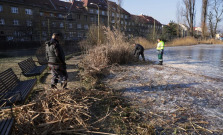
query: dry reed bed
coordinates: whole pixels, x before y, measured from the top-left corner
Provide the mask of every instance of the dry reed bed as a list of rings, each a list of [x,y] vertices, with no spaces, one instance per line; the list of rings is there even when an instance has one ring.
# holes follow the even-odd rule
[[[115,64],[125,64],[133,60],[133,51],[131,45],[127,40],[123,32],[122,34],[119,30],[115,29],[112,30],[108,28],[104,28],[104,34],[106,37],[106,41],[104,44],[96,45],[89,43],[90,42],[81,42],[87,44],[88,43],[88,45],[81,45],[84,46],[89,46],[89,44],[91,44],[92,45],[88,48],[84,50],[86,50],[86,54],[85,54],[81,64],[85,71],[97,71],[99,72],[110,65]]]
[[[41,91],[33,93],[32,99],[28,104],[20,106],[13,106],[13,113],[16,119],[15,127],[12,134],[36,134],[40,135],[55,134],[88,134],[92,133],[101,134],[109,134],[113,133],[120,134],[133,134],[138,132],[141,133],[150,133],[154,132],[153,126],[147,126],[143,125],[142,117],[140,113],[130,108],[126,100],[123,98],[121,93],[105,87],[101,84],[97,84],[97,89],[93,89],[87,90],[83,88],[68,90],[49,90]],[[0,110],[0,118],[6,117],[10,115],[10,109]]]
[[[13,109],[13,113],[16,119],[14,134],[48,134],[56,132],[61,130],[73,128],[78,129],[85,129],[86,131],[87,126],[85,122],[89,117],[88,110],[89,105],[87,101],[89,97],[83,97],[82,90],[70,90],[66,91],[60,90],[56,91],[48,90],[35,95],[35,97],[29,104],[21,106],[16,106]],[[9,110],[1,111],[1,117],[5,117]]]

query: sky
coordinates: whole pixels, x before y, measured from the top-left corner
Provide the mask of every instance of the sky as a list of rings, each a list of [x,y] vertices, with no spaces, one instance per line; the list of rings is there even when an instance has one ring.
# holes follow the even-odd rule
[[[177,18],[176,20],[177,7],[178,3],[182,2],[182,0],[123,0],[122,5],[122,7],[130,13],[132,14],[139,15],[143,14],[145,15],[152,16],[163,24],[167,24],[172,20],[176,22]],[[198,26],[200,25],[201,16],[201,12],[202,0],[197,0],[196,3],[196,18],[195,25]],[[112,0],[114,1],[116,0]]]

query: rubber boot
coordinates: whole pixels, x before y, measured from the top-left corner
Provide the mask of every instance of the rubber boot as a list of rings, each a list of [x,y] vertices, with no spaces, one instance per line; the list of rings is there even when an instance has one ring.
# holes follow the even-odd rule
[[[161,61],[160,60],[158,65],[163,65],[163,62]]]
[[[61,87],[66,90],[68,90],[67,85],[67,81],[62,81],[61,83]]]

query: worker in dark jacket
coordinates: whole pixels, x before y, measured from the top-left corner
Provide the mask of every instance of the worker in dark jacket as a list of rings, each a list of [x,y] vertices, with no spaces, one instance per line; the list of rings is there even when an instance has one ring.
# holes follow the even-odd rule
[[[61,81],[61,85],[63,89],[67,89],[67,81],[68,75],[66,70],[65,55],[63,50],[60,44],[59,43],[60,38],[58,33],[54,33],[52,36],[52,39],[50,41],[46,42],[46,57],[48,61],[48,65],[51,71],[52,76],[51,83],[51,88],[53,89],[57,89],[57,85],[59,77],[60,77]]]
[[[142,45],[138,44],[134,44],[135,47],[134,54],[138,60],[139,59],[140,54],[143,60],[144,61],[145,61],[144,52],[144,47]]]

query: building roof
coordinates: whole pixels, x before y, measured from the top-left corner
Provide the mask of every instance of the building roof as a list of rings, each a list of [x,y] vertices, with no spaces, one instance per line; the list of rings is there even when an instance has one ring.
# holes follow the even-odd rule
[[[142,15],[141,16],[145,19],[146,19],[147,22],[151,24],[154,24],[154,20],[156,25],[162,25],[159,21],[150,16]]]
[[[75,11],[79,11],[83,6],[83,2],[79,1],[70,2],[66,2],[58,0],[0,0],[3,1],[13,3],[26,5],[29,6],[34,6],[38,7],[42,9],[53,10],[64,12]]]
[[[109,6],[111,10],[111,11],[118,12],[119,12],[118,10],[120,10],[120,14],[121,12],[123,14],[130,15],[130,13],[121,7],[115,2],[108,1]],[[119,7],[120,7],[121,8],[119,8]]]
[[[100,9],[107,10],[107,0],[82,0],[84,7],[88,7],[97,8],[97,6],[96,5],[92,5],[89,3],[94,3],[98,5],[99,5]]]

